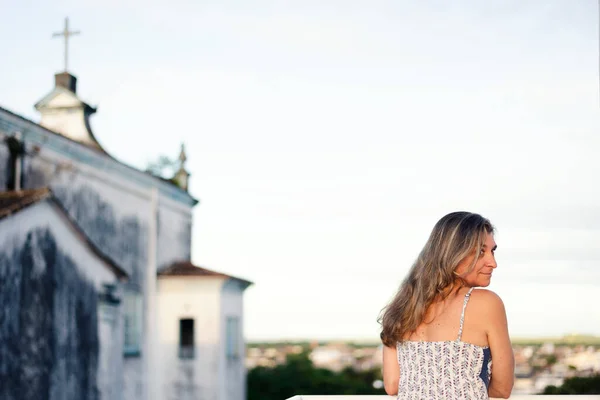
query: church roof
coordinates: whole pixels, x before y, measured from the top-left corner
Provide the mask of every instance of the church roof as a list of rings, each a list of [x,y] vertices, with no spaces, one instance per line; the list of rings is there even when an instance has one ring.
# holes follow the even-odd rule
[[[116,159],[109,154],[100,147],[98,147],[86,144],[59,133],[34,121],[0,106],[0,111],[4,112],[9,115],[18,119],[27,124],[33,125],[37,128],[41,129],[44,131],[60,137],[71,142],[76,143],[86,148],[108,157],[119,163],[123,164],[130,168],[136,169]]]
[[[16,213],[30,205],[37,203],[37,202],[47,198],[50,194],[49,189],[46,188],[42,189],[0,192],[0,220],[12,214]]]
[[[121,279],[129,277],[127,272],[108,256],[101,251],[88,237],[85,233],[69,215],[62,205],[52,194],[50,188],[41,188],[37,189],[31,189],[15,191],[6,191],[0,192],[0,221],[5,218],[21,211],[30,206],[45,200],[51,201],[56,205],[76,234],[81,240],[95,255],[106,263],[116,276]]]
[[[158,272],[157,276],[184,276],[207,277],[220,277],[228,279],[234,279],[246,284],[249,285],[253,284],[252,282],[247,280],[230,275],[218,272],[194,265],[189,261],[176,261],[168,267]]]
[[[27,124],[33,125],[37,128],[49,133],[60,137],[60,138],[76,144],[82,146],[87,149],[90,149],[99,155],[107,158],[133,171],[150,176],[158,181],[164,182],[184,192],[193,200],[194,204],[198,203],[198,200],[189,193],[182,189],[173,181],[132,166],[112,156],[101,148],[89,145],[60,134],[29,119],[21,115],[15,113],[1,106],[0,107],[0,111],[18,119]],[[2,136],[2,132],[0,129],[0,139]]]

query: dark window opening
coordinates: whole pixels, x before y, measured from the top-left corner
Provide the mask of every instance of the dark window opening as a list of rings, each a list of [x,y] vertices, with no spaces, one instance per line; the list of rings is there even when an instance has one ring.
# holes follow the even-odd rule
[[[5,141],[9,151],[9,157],[7,161],[7,179],[6,183],[7,185],[6,190],[13,190],[17,189],[17,183],[19,189],[22,189],[21,184],[23,176],[22,166],[23,168],[23,155],[25,154],[23,142],[19,140],[16,136],[10,136]]]
[[[7,161],[7,181],[6,179],[7,185],[6,190],[10,191],[15,189],[16,185],[15,178],[16,162],[16,158],[15,158],[11,155],[10,155],[8,160]]]
[[[180,319],[180,324],[179,329],[180,333],[179,342],[179,358],[189,359],[194,358],[194,319]]]

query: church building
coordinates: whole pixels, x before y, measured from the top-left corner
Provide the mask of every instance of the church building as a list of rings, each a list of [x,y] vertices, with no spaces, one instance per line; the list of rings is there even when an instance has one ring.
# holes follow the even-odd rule
[[[0,399],[63,400],[107,399],[112,400],[245,400],[246,394],[245,345],[243,335],[243,293],[252,283],[247,280],[193,265],[191,261],[192,213],[199,201],[190,194],[185,150],[182,145],[178,170],[171,180],[136,169],[115,159],[100,146],[92,130],[90,120],[97,109],[82,101],[77,92],[77,79],[65,67],[65,71],[55,74],[54,88],[34,105],[41,118],[35,122],[0,107],[0,304]],[[66,41],[70,33],[67,24],[63,33]]]

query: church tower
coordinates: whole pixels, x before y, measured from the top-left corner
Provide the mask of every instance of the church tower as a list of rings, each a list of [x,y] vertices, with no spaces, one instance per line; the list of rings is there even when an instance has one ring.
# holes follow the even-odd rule
[[[79,34],[79,31],[69,31],[68,18],[66,18],[64,30],[54,34],[54,37],[64,37],[65,45],[65,67],[63,72],[55,74],[55,86],[53,90],[43,98],[35,104],[35,109],[41,113],[41,118],[40,125],[78,142],[97,149],[103,151],[100,145],[95,138],[91,128],[89,118],[98,110],[80,99],[77,94],[77,78],[68,71],[68,41],[71,36]]]

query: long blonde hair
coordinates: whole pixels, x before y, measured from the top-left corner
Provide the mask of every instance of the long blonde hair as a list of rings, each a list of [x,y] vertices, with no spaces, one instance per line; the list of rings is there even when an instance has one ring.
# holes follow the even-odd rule
[[[398,342],[403,341],[406,336],[414,332],[423,321],[427,310],[434,300],[444,300],[456,289],[465,283],[461,276],[456,273],[456,267],[467,257],[475,251],[474,260],[463,276],[472,271],[479,258],[480,251],[485,241],[486,233],[493,234],[494,228],[489,220],[478,214],[467,212],[453,212],[440,219],[434,227],[428,240],[399,289],[393,300],[383,309],[377,321],[382,325],[381,340],[386,345],[392,347]]]

